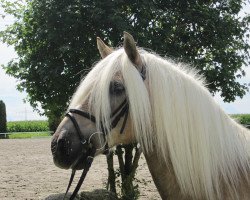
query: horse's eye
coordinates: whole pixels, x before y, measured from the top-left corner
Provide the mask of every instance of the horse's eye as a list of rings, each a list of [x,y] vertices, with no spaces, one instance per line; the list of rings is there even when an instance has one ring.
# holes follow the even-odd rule
[[[115,95],[119,95],[123,93],[125,89],[122,83],[116,81],[112,81],[110,84],[110,94]]]

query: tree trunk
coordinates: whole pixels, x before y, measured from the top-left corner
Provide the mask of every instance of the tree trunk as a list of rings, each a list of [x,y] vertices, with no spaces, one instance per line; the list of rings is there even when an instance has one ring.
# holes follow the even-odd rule
[[[121,177],[121,199],[126,200],[133,200],[138,199],[139,192],[138,190],[138,186],[133,183],[138,165],[139,159],[142,152],[140,148],[139,148],[133,144],[129,144],[131,145],[118,145],[115,152],[118,158],[120,175]],[[113,154],[112,157],[112,162],[110,157],[111,156],[107,157],[108,163],[108,170],[109,174],[108,181],[108,185],[111,192],[112,190],[116,192],[115,184],[116,182],[116,178],[114,169],[113,164]],[[112,188],[111,187],[112,184]]]
[[[113,156],[114,156],[113,152],[111,152],[105,157],[107,157],[108,171],[108,177],[107,190],[109,190],[115,194],[118,194],[116,193],[116,189],[115,178],[116,180],[115,173],[113,163]]]

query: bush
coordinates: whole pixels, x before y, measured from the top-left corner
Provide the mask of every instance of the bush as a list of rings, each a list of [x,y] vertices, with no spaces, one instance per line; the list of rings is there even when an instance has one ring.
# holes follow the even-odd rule
[[[1,99],[0,101],[0,133],[4,133],[7,131],[6,120],[7,122],[6,117],[6,108],[4,103]]]
[[[250,114],[236,114],[232,115],[232,118],[237,119],[235,120],[239,122],[239,123],[243,124],[247,125],[245,124],[250,124]]]
[[[50,115],[49,117],[48,115],[48,120],[49,128],[51,131],[55,132],[62,119],[59,117],[55,117],[57,116]]]
[[[45,131],[49,131],[48,121],[14,121],[12,122],[8,122],[7,125],[7,131],[10,132],[32,132]]]

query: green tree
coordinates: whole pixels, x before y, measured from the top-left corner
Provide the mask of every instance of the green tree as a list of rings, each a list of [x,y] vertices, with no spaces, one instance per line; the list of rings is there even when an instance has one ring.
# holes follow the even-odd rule
[[[83,76],[87,73],[93,62],[99,59],[96,43],[96,36],[99,36],[112,45],[120,44],[122,40],[122,34],[124,30],[130,32],[138,41],[138,45],[144,47],[152,49],[161,55],[165,55],[179,61],[190,63],[205,76],[211,93],[220,92],[226,102],[234,101],[237,96],[242,97],[248,89],[247,85],[239,83],[236,79],[246,75],[242,67],[249,64],[249,45],[247,41],[249,37],[249,25],[250,17],[239,18],[238,14],[247,0],[221,0],[182,0],[178,1],[170,0],[165,1],[161,0],[140,0],[136,1],[128,0],[107,1],[93,0],[74,0],[70,1],[64,0],[26,0],[24,5],[20,0],[13,1],[7,0],[0,0],[2,6],[6,13],[13,15],[16,19],[15,23],[0,33],[1,40],[10,45],[14,45],[18,58],[9,62],[5,67],[7,73],[19,79],[18,89],[29,93],[27,99],[35,109],[37,104],[41,104],[45,114],[51,119],[51,125],[55,126],[58,119],[65,110],[69,100]]]
[[[7,131],[7,125],[6,112],[6,108],[5,104],[1,99],[0,102],[0,133],[6,133]]]

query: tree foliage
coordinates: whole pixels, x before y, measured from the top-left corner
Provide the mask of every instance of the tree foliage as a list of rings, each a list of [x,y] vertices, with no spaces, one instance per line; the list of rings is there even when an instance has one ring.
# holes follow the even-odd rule
[[[242,66],[249,63],[248,43],[249,17],[240,18],[238,14],[246,0],[233,1],[229,0],[222,1],[210,0],[202,1],[198,0],[178,1],[169,0],[165,1],[158,0],[154,1],[130,1],[120,0],[116,1],[82,0],[62,1],[52,0],[34,0],[23,3],[19,0],[13,1],[1,0],[1,4],[7,13],[16,16],[16,22],[0,34],[2,41],[14,46],[19,58],[5,66],[6,72],[19,80],[18,89],[27,91],[28,95],[27,99],[34,108],[39,102],[47,115],[58,116],[65,110],[68,101],[82,77],[99,57],[96,46],[96,36],[99,36],[111,44],[116,45],[121,43],[123,30],[129,31],[138,41],[138,45],[151,49],[159,53],[180,61],[191,63],[206,77],[209,89],[213,93],[220,91],[225,101],[234,101],[236,96],[242,97],[248,87],[236,81],[236,77],[245,76]]]
[[[0,102],[0,133],[6,133],[7,131],[7,125],[6,112],[6,108],[5,104],[1,99]]]

